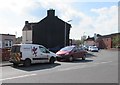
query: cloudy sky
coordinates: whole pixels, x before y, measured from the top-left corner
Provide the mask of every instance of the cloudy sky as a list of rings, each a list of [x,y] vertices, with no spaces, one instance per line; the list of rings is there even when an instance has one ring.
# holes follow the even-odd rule
[[[51,8],[54,9],[55,9],[55,15],[59,17],[61,19],[67,22],[67,21],[71,20],[73,21],[69,22],[72,26],[70,33],[70,38],[73,39],[81,39],[81,36],[84,35],[89,36],[93,36],[95,32],[96,33],[103,35],[114,33],[118,32],[118,0],[89,0],[89,3],[88,0],[47,0],[0,0],[0,34],[13,34],[18,36],[16,37],[22,36],[22,29],[25,23],[25,21],[34,22],[38,22],[43,19],[46,15],[47,10]]]

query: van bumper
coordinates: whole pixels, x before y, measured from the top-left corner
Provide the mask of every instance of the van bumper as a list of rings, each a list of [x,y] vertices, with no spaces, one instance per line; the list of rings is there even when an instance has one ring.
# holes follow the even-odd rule
[[[21,64],[25,63],[24,62],[24,60],[16,61],[9,60],[10,63]]]

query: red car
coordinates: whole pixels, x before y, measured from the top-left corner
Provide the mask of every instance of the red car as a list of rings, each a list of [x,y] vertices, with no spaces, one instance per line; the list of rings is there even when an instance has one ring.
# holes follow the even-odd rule
[[[72,61],[76,58],[82,58],[82,60],[85,60],[86,54],[87,52],[86,51],[75,46],[68,46],[66,47],[65,47],[60,50],[56,53],[58,55],[57,58],[58,61],[65,60]]]

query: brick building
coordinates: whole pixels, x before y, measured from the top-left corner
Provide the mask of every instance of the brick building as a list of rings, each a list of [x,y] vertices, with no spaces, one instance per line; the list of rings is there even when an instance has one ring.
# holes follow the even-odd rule
[[[0,48],[10,48],[14,43],[15,45],[15,35],[7,34],[0,34]]]
[[[86,46],[90,46],[95,45],[95,41],[94,37],[88,37],[84,42],[84,43]]]
[[[96,41],[95,41],[97,45],[101,48],[106,49],[115,48],[113,47],[117,46],[118,43],[120,46],[120,42],[118,39],[117,43],[114,43],[114,38],[118,38],[119,39],[120,37],[120,33],[115,33],[113,34],[106,35],[100,36],[98,37]]]
[[[84,43],[86,46],[95,45],[101,49],[107,49],[114,48],[113,41],[113,39],[117,37],[119,38],[120,36],[120,33],[116,33],[112,34],[106,35],[101,35],[97,34],[93,36],[95,37],[88,37],[85,41]],[[118,43],[119,46],[120,44],[120,42],[116,42]],[[119,37],[118,37],[118,36],[119,36]]]
[[[95,45],[101,49],[107,49],[114,48],[114,47],[119,45],[120,47],[120,37],[120,33],[115,33],[113,34],[105,35],[101,35],[97,34],[96,37],[97,35],[96,39],[95,37],[90,38],[90,37],[85,40],[85,45]],[[114,39],[117,39],[115,38],[119,39],[118,42],[117,40],[115,44],[114,42]]]
[[[10,54],[10,48],[11,48],[14,43],[15,45],[16,38],[15,40],[15,35],[7,34],[0,34],[0,61],[4,60],[2,61],[7,60],[9,60]]]

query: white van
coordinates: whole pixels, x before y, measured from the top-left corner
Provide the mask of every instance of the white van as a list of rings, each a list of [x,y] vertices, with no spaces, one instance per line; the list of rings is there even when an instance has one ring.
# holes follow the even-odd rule
[[[54,63],[56,60],[56,56],[58,56],[54,53],[45,48],[44,46],[35,44],[14,44],[11,49],[10,60],[9,60],[12,64],[13,62],[13,65],[17,66],[19,64],[23,64],[25,66],[30,66],[32,62],[33,63],[49,63],[47,62],[52,63]]]

